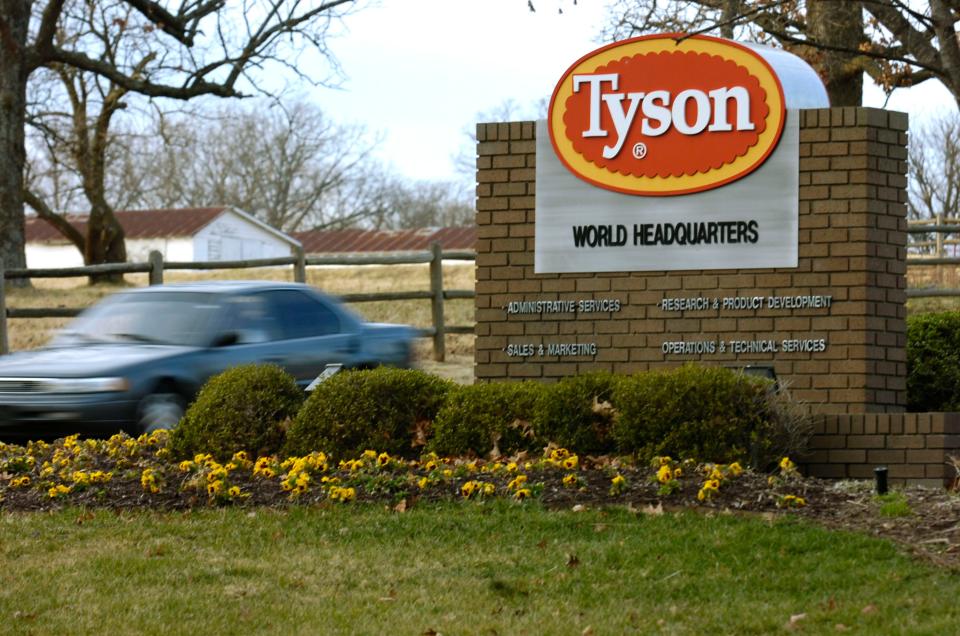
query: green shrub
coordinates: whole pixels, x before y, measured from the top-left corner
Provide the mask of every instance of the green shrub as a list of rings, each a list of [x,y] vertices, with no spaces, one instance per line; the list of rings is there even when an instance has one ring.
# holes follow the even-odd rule
[[[339,458],[355,457],[367,449],[409,456],[415,443],[424,443],[430,424],[454,383],[417,370],[388,368],[383,367],[371,370],[355,370],[338,373],[319,385],[312,393],[296,417],[288,432],[284,453],[288,455],[303,455],[320,450]]]
[[[917,412],[960,411],[960,311],[920,314],[909,317],[907,321],[907,405],[909,411]]]
[[[537,401],[534,419],[534,432],[543,445],[551,442],[579,453],[601,454],[614,451],[615,445],[611,432],[615,404],[611,403],[618,376],[607,372],[597,372],[575,376],[565,377],[555,384],[545,386]]]
[[[296,414],[303,400],[303,392],[292,377],[277,365],[244,365],[233,368],[213,377],[206,383],[172,435],[171,448],[177,457],[189,457],[196,453],[209,453],[222,461],[228,459],[235,453],[242,450],[254,455],[276,453],[283,444],[285,423]]]
[[[534,416],[536,403],[545,386],[537,382],[503,383],[486,383],[459,387],[450,393],[446,403],[437,415],[434,425],[434,436],[430,445],[431,450],[443,455],[463,455],[471,452],[484,457],[496,448],[503,455],[534,447],[536,443],[531,425]]]
[[[687,365],[673,370],[642,373],[622,380],[616,386],[613,398],[619,409],[612,433],[621,452],[637,453],[643,461],[659,454],[704,461],[727,462],[746,459],[756,463],[755,458],[763,455],[773,433],[769,396],[772,387],[770,382],[723,368]]]

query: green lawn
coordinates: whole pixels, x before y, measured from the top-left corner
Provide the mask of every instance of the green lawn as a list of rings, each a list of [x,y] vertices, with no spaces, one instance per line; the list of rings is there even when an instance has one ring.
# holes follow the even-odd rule
[[[348,505],[326,508],[196,510],[188,513],[110,512],[4,513],[0,518],[0,633],[71,634],[426,634],[584,634],[663,633],[677,634],[765,634],[783,632],[793,616],[804,633],[960,633],[960,609],[953,598],[960,576],[903,557],[891,543],[855,535],[832,533],[798,521],[690,514],[636,515],[624,510],[548,513],[534,503],[492,502],[417,506],[401,515],[378,506]]]

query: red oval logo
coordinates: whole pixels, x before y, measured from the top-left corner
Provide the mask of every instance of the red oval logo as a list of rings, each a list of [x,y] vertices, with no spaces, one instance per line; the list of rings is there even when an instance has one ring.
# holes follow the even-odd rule
[[[717,187],[745,176],[760,166],[779,141],[785,117],[783,90],[768,63],[752,50],[728,41],[699,35],[677,41],[682,36],[664,35],[632,39],[601,48],[575,63],[556,86],[549,110],[550,138],[559,157],[574,174],[599,187],[632,194],[662,196],[695,192]]]

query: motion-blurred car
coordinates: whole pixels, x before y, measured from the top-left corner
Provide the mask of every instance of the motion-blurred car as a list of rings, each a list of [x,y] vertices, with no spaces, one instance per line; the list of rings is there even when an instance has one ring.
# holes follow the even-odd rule
[[[10,440],[52,438],[68,434],[103,435],[123,430],[133,434],[174,427],[207,378],[237,364],[276,363],[291,373],[304,388],[329,364],[342,364],[344,368],[367,368],[379,365],[409,367],[414,330],[408,326],[367,323],[332,298],[304,285],[291,283],[218,281],[148,287],[114,294],[81,314],[45,348],[0,357],[0,438]]]

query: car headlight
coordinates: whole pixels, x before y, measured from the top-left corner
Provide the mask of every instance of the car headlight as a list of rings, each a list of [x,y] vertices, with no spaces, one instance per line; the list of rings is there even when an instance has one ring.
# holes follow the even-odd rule
[[[129,381],[121,376],[94,378],[49,378],[42,381],[42,392],[59,393],[93,393],[126,391],[130,386]]]

